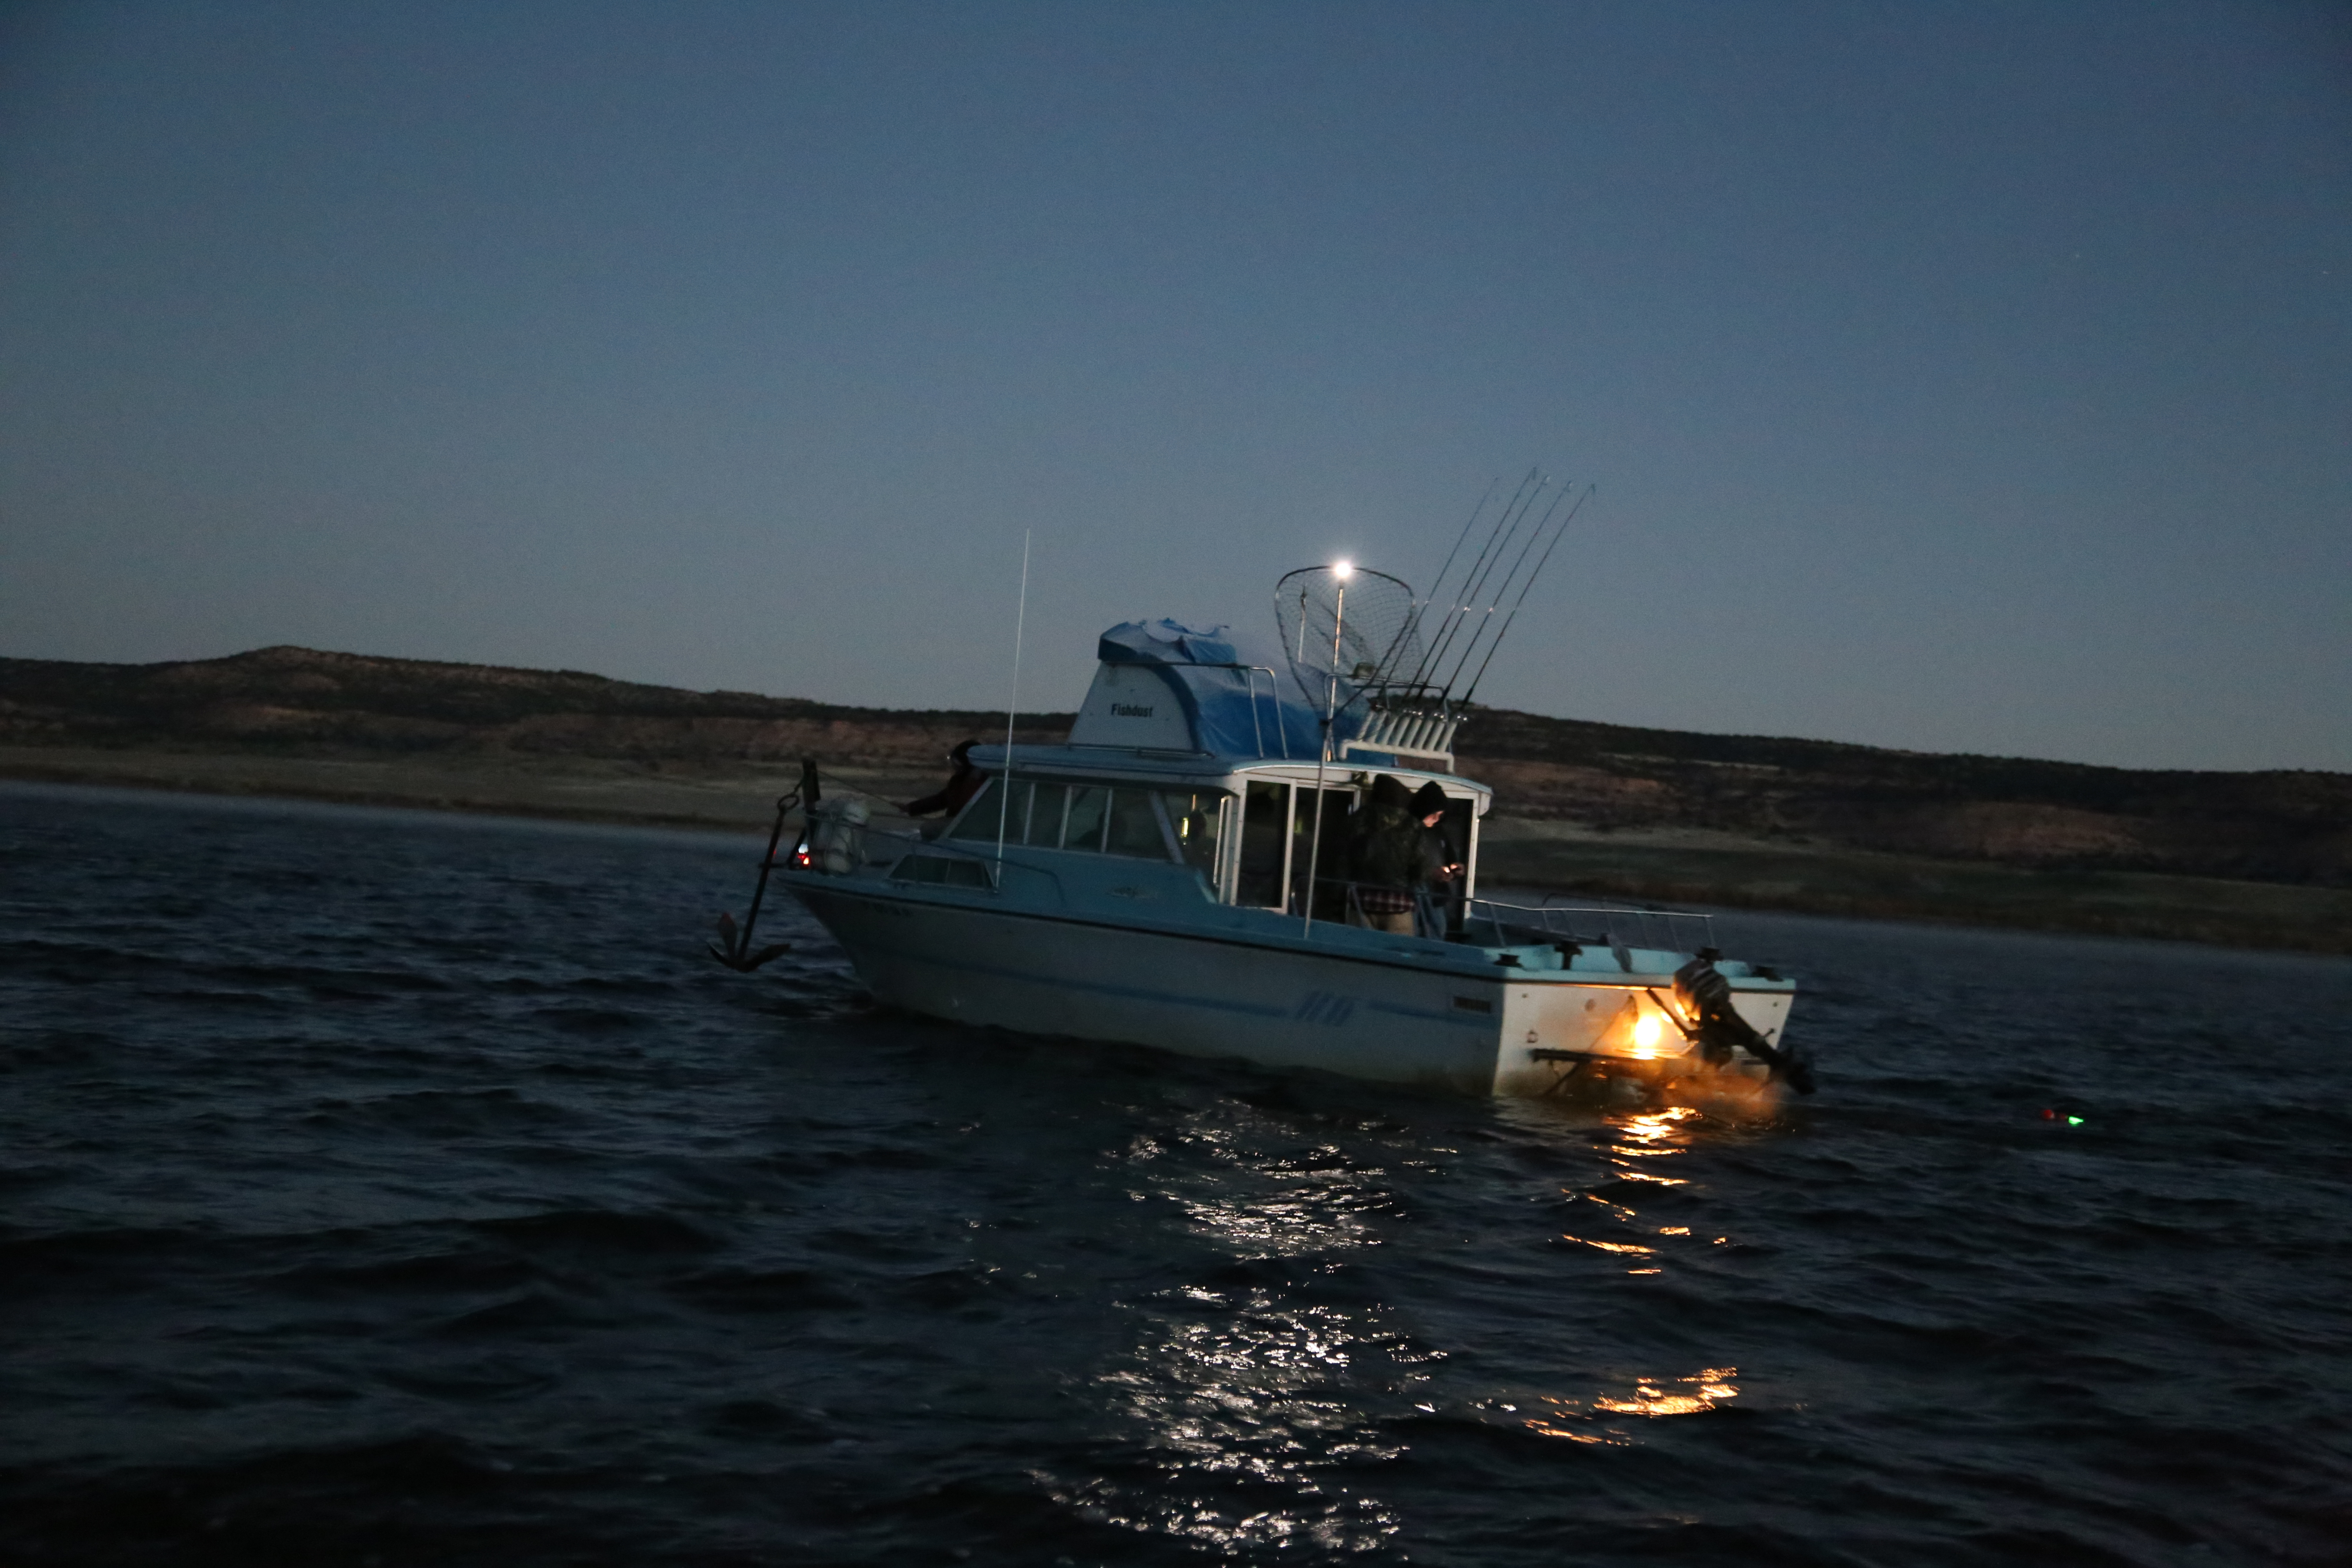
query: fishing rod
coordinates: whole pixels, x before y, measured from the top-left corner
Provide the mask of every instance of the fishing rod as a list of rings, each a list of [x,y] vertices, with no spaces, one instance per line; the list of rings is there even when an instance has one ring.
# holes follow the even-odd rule
[[[1415,607],[1405,635],[1407,638],[1417,635],[1423,616],[1429,606],[1436,602],[1441,595],[1444,582],[1469,532],[1499,484],[1499,476],[1493,479],[1465,523],[1439,572],[1431,582],[1429,596]],[[1410,684],[1419,684],[1421,672],[1417,664]]]
[[[1523,585],[1518,598],[1512,605],[1463,699],[1464,705],[1467,705],[1533,584],[1580,509],[1594,494],[1597,487],[1589,483],[1555,531],[1551,542]]]
[[[1536,503],[1550,487],[1549,476],[1544,476],[1528,496],[1507,528],[1498,532],[1492,550],[1465,584],[1462,611],[1448,631],[1447,648],[1453,647],[1453,640],[1474,618],[1472,615],[1494,572],[1500,565],[1509,545]],[[1483,625],[1471,628],[1468,642],[1464,647],[1464,658],[1477,641]],[[1450,678],[1442,684],[1449,691],[1453,681]],[[1455,673],[1458,678],[1461,660],[1457,660]]]
[[[1493,625],[1494,616],[1534,547],[1542,538],[1545,529],[1551,526],[1554,516],[1570,492],[1564,485],[1534,530],[1529,532],[1519,554],[1506,575],[1458,660],[1453,675],[1446,683],[1449,689],[1467,666],[1486,629]]]
[[[1424,647],[1423,658],[1413,672],[1413,685],[1423,685],[1433,676],[1444,647],[1449,640],[1462,607],[1457,604],[1449,608],[1436,633]],[[1466,568],[1461,587],[1466,587],[1469,575],[1492,547],[1496,532],[1500,530],[1525,496],[1528,484],[1536,479],[1538,471],[1532,468],[1503,508],[1478,556]],[[1443,596],[1443,577],[1432,585],[1432,603]]]
[[[1498,518],[1478,556],[1471,563],[1456,594],[1460,601],[1451,611],[1415,679],[1418,685],[1435,674],[1475,596],[1482,572],[1500,542],[1505,542],[1548,483],[1533,467]]]

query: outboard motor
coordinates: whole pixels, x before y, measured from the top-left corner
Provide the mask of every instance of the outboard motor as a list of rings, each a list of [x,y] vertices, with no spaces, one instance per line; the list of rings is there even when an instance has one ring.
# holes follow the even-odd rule
[[[1717,1067],[1730,1060],[1736,1048],[1741,1049],[1768,1065],[1773,1080],[1784,1080],[1800,1094],[1811,1095],[1816,1088],[1809,1064],[1792,1051],[1774,1047],[1738,1014],[1733,1005],[1729,983],[1706,957],[1696,957],[1675,973],[1673,984],[1675,997],[1685,1017],[1692,1021],[1686,1030],[1707,1060]]]

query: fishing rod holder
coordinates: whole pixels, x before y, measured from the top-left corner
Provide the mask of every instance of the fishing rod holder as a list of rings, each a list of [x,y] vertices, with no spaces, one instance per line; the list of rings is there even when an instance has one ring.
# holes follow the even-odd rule
[[[1391,689],[1371,692],[1366,699],[1367,712],[1355,735],[1340,745],[1343,756],[1358,750],[1435,761],[1446,771],[1452,771],[1454,738],[1465,716],[1454,710],[1444,693],[1423,689]]]
[[[1454,772],[1454,731],[1461,728],[1461,716],[1442,712],[1418,712],[1411,708],[1385,708],[1375,699],[1355,735],[1340,743],[1340,752],[1389,752],[1396,757],[1424,757]]]

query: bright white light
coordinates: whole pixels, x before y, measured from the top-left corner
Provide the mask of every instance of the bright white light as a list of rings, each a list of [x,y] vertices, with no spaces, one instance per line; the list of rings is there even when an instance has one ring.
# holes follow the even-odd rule
[[[1336,577],[1343,581],[1349,577],[1353,570],[1352,563],[1349,561],[1342,559],[1333,563],[1331,570]]]

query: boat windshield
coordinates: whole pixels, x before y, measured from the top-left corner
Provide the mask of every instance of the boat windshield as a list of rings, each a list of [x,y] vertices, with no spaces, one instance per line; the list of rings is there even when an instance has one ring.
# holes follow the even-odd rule
[[[950,839],[992,843],[1002,835],[1007,843],[1036,847],[1096,852],[1162,861],[1180,857],[1214,877],[1218,796],[1160,792],[1146,788],[1015,779],[1007,798],[1001,779],[991,778],[945,835]]]
[[[1102,786],[1072,786],[1062,847],[1066,849],[1099,850],[1102,847],[1102,828],[1108,814],[1111,790]]]
[[[1068,792],[1066,784],[1039,782],[1029,786],[1026,797],[1026,822],[1020,841],[1032,847],[1056,847],[1060,843]]]
[[[1168,847],[1150,792],[1128,788],[1113,790],[1105,846],[1107,852],[1143,858],[1168,859]]]

